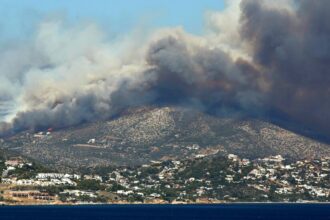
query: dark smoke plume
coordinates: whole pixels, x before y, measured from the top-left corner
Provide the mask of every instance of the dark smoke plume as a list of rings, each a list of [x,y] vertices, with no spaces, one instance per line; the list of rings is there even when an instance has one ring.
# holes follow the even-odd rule
[[[299,126],[310,128],[330,138],[330,13],[330,1],[324,0],[313,1],[305,0],[297,1],[235,0],[230,3],[228,9],[223,12],[209,14],[208,21],[209,33],[204,36],[193,36],[179,28],[160,30],[147,37],[134,34],[117,42],[107,42],[99,29],[93,25],[68,29],[63,28],[60,22],[49,21],[40,25],[34,41],[28,46],[1,49],[0,78],[3,82],[0,95],[15,101],[17,108],[15,113],[0,126],[0,134],[8,134],[27,129],[61,128],[91,121],[110,118],[127,107],[151,104],[187,105],[207,111],[220,112],[224,109],[237,109],[243,113],[255,115],[268,115],[275,112]]]
[[[286,114],[292,119],[305,126],[312,127],[325,134],[330,136],[330,21],[330,16],[328,12],[330,8],[330,2],[325,0],[315,1],[304,0],[296,2],[294,11],[287,9],[280,9],[268,7],[266,1],[247,0],[242,2],[241,7],[242,11],[241,20],[241,38],[249,44],[249,53],[252,57],[255,64],[262,67],[264,73],[267,74],[271,87],[267,99],[268,105]]]

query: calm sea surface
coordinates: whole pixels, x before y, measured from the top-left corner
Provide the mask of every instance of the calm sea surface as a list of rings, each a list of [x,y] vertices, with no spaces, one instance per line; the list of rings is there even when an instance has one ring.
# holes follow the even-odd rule
[[[255,219],[279,219],[284,220],[288,219],[293,220],[321,220],[330,219],[330,205],[324,204],[238,204],[233,205],[108,205],[86,206],[11,206],[13,207],[6,206],[0,207],[0,219],[5,220],[9,219],[13,220],[22,219],[36,220],[41,219],[45,219],[86,220],[99,220],[116,219],[125,220],[129,219],[142,220],[152,220],[156,219],[171,220],[169,219],[192,220],[206,219],[210,220],[217,219],[221,220],[232,219],[242,219],[246,220]]]

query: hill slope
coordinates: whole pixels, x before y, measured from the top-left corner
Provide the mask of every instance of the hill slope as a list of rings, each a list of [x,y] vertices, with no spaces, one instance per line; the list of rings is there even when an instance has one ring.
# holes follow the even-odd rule
[[[292,159],[299,159],[309,157],[318,157],[322,155],[330,155],[330,146],[299,135],[269,123],[258,120],[226,117],[214,117],[191,109],[168,107],[156,108],[147,107],[143,108],[132,109],[113,120],[85,124],[81,126],[57,131],[47,134],[38,135],[30,133],[22,133],[2,141],[1,147],[15,150],[25,155],[46,163],[64,167],[68,166],[74,168],[85,166],[116,165],[134,165],[147,163],[151,160],[159,160],[194,157],[200,154],[212,154],[217,152],[232,153],[251,159],[279,154]]]

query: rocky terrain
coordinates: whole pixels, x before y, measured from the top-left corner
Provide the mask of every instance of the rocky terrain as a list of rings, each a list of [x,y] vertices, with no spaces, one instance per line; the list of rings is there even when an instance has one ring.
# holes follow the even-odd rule
[[[217,117],[193,110],[179,107],[145,107],[128,110],[112,120],[85,124],[80,126],[56,131],[51,130],[38,132],[24,132],[0,141],[1,148],[13,150],[23,155],[59,168],[73,168],[118,165],[140,165],[156,160],[182,159],[218,153],[226,154],[231,153],[247,158],[252,159],[280,154],[287,158],[294,160],[324,156],[330,156],[330,146],[292,132],[272,124],[260,120],[235,117]]]

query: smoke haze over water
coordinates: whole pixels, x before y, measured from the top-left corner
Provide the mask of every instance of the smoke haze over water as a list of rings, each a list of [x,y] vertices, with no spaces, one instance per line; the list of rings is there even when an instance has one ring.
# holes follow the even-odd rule
[[[180,28],[172,28],[157,30],[147,35],[142,31],[135,31],[118,39],[110,39],[94,24],[68,26],[61,20],[47,20],[40,24],[32,40],[1,48],[0,55],[0,100],[11,100],[15,105],[13,120],[0,124],[0,135],[9,134],[28,129],[61,128],[91,121],[109,118],[127,107],[160,103],[184,105],[198,108],[207,111],[222,112],[234,109],[254,115],[278,112],[299,126],[310,128],[330,138],[330,20],[329,16],[330,2],[326,0],[312,1],[305,0],[297,1],[284,0],[278,1],[254,0],[228,1],[228,8],[221,12],[209,12],[206,17],[207,31],[203,36],[197,36],[187,33]]]

